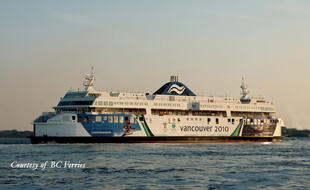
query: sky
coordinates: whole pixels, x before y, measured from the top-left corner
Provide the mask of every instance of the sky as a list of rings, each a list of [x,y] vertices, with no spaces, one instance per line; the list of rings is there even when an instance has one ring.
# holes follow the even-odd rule
[[[25,130],[32,130],[31,122],[43,112],[52,110],[67,90],[81,88],[84,75],[90,72],[92,65],[96,74],[95,88],[99,90],[107,90],[133,92],[154,92],[164,83],[169,81],[170,75],[178,75],[180,80],[198,95],[207,95],[240,97],[241,77],[245,77],[252,97],[263,97],[274,102],[278,117],[282,117],[287,128],[310,129],[310,98],[310,1],[304,0],[233,0],[219,0],[215,1],[201,0],[110,0],[48,0],[0,0],[0,130],[12,129]]]

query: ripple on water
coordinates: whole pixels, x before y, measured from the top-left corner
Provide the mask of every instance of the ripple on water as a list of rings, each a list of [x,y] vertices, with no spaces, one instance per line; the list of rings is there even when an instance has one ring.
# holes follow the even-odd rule
[[[0,144],[0,151],[0,189],[5,189],[9,187],[15,189],[64,189],[102,189],[221,189],[305,189],[310,186],[310,140],[306,138],[300,139],[288,139],[281,143],[264,144],[260,143],[230,143],[186,144],[124,144],[58,145]],[[10,168],[10,163],[15,160],[24,161],[41,162],[55,160],[76,162],[80,161],[86,163],[86,168],[74,169],[66,169],[62,168],[56,169],[49,168],[45,170],[15,169]]]

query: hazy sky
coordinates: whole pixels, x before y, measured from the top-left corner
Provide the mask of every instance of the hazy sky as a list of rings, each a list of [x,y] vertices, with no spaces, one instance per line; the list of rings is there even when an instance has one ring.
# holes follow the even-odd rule
[[[98,1],[32,0],[23,1],[17,0],[0,0],[0,115],[1,121],[0,130],[7,129],[32,130],[31,122],[44,111],[50,111],[69,88],[81,88],[84,74],[90,72],[91,65],[95,67],[96,89],[145,92],[154,92],[174,74],[179,75],[179,80],[183,82],[196,93],[201,95],[240,96],[240,85],[242,76],[246,77],[252,96],[262,96],[274,102],[279,115],[284,119],[287,127],[310,129],[310,98],[310,1],[262,0],[207,1],[189,0],[125,0]]]

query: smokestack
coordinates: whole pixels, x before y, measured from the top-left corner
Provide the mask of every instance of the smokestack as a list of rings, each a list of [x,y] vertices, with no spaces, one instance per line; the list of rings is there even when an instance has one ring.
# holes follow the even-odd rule
[[[178,82],[178,76],[170,76],[170,82]]]

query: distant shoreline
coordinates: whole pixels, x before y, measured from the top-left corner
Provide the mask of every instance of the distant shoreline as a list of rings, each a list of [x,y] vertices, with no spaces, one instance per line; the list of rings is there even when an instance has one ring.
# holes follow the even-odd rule
[[[307,129],[301,130],[299,130],[295,128],[283,128],[282,130],[282,134],[283,136],[292,137],[310,137],[310,130],[305,130]]]
[[[25,138],[30,136],[34,134],[33,133],[32,131],[19,131],[15,129],[13,130],[1,130],[0,133],[0,138]]]
[[[19,131],[15,129],[13,130],[1,130],[0,133],[0,138],[25,138],[30,136],[34,134],[33,133],[32,131]],[[310,130],[300,130],[293,128],[283,128],[282,131],[283,136],[292,137],[310,137]]]

